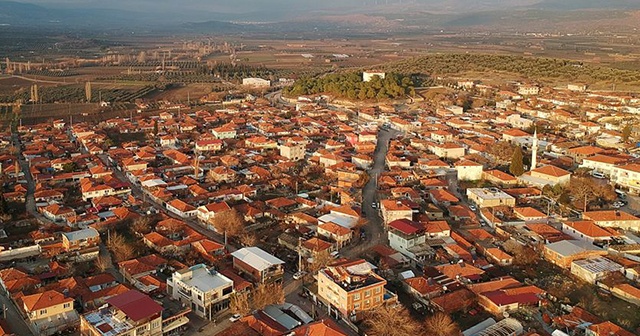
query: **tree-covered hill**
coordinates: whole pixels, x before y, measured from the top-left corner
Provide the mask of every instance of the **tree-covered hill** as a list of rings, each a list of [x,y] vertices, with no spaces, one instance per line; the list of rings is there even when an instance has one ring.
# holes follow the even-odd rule
[[[640,82],[640,71],[616,69],[610,67],[588,64],[583,62],[549,58],[542,58],[502,55],[474,54],[431,54],[424,56],[400,61],[388,64],[382,67],[383,70],[404,74],[422,73],[434,76],[447,75],[469,72],[502,72],[516,74],[534,80],[557,80],[578,81],[588,83],[603,81],[612,81],[624,83]]]
[[[365,100],[370,99],[392,99],[403,98],[407,95],[414,95],[418,80],[415,76],[407,75],[402,75],[395,73],[387,73],[384,79],[376,76],[370,81],[366,82],[362,81],[362,72],[348,72],[344,73],[327,74],[321,77],[304,77],[296,81],[294,85],[284,90],[284,94],[288,96],[310,95],[317,94],[328,94],[340,98]]]

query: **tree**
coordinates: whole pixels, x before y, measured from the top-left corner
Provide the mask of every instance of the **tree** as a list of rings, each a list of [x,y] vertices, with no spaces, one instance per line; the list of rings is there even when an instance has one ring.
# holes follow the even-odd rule
[[[269,305],[276,304],[281,304],[285,302],[284,290],[281,284],[274,283],[270,284],[261,284],[255,289],[251,293],[250,298],[250,302],[252,310],[260,310]]]
[[[509,162],[513,156],[515,148],[512,144],[506,141],[499,141],[487,147],[487,153],[493,156],[498,163],[504,163]]]
[[[514,175],[515,176],[519,176],[523,174],[525,172],[523,162],[523,155],[522,150],[520,147],[516,147],[513,153],[512,159],[511,160],[511,164],[509,168],[510,173]]]
[[[433,315],[427,318],[424,322],[424,328],[427,336],[444,336],[455,335],[459,334],[459,330],[456,324],[449,315],[441,312],[438,312]]]
[[[63,172],[68,173],[75,171],[77,169],[77,165],[75,162],[71,161],[62,165]]]
[[[110,233],[109,238],[107,242],[107,247],[113,254],[117,262],[131,259],[135,254],[135,248],[130,244],[126,241],[125,237],[115,231],[114,233]]]
[[[403,307],[396,308],[389,305],[383,305],[365,313],[364,324],[366,328],[366,334],[372,336],[395,336],[418,335],[420,334],[420,326],[412,319],[407,310]]]
[[[622,139],[625,143],[629,141],[630,135],[631,137],[632,128],[630,123],[628,123],[623,127],[622,132]]]
[[[153,134],[157,136],[159,132],[158,120],[154,120],[153,133]]]
[[[131,226],[131,230],[135,233],[146,234],[152,231],[152,224],[153,220],[150,217],[146,216],[142,216],[134,220]]]
[[[600,184],[590,177],[573,177],[570,182],[567,188],[568,193],[572,196],[576,205],[584,211],[587,211],[589,207],[592,203],[596,203],[602,205],[612,201],[617,197],[612,186],[607,184]]]
[[[97,270],[101,273],[106,272],[106,270],[110,268],[111,266],[109,262],[106,259],[99,256],[95,261],[95,265]]]
[[[255,234],[247,232],[242,232],[244,233],[240,234],[239,239],[240,243],[244,246],[255,246],[258,240]]]
[[[220,213],[215,215],[211,220],[212,224],[217,232],[224,233],[229,237],[239,236],[244,230],[244,219],[235,209],[231,209]]]
[[[242,316],[246,316],[251,312],[251,308],[249,302],[249,297],[247,292],[234,292],[230,297],[230,308],[231,312],[235,314],[239,314]]]
[[[512,255],[514,259],[514,263],[521,265],[528,265],[534,263],[537,259],[538,254],[530,247],[518,243],[515,239],[511,239],[506,242],[502,246],[504,250]]]
[[[313,258],[313,260],[308,266],[309,274],[314,274],[331,263],[334,260],[328,250],[325,250],[317,252]]]

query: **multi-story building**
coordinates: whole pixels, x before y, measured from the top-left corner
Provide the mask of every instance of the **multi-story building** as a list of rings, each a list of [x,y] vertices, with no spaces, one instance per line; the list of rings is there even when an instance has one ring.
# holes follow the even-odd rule
[[[432,255],[436,252],[426,243],[426,235],[424,226],[420,224],[407,219],[399,219],[388,224],[388,231],[389,245],[394,249],[412,259],[418,261],[422,260],[426,257]]]
[[[306,148],[305,144],[301,143],[286,143],[279,146],[280,155],[289,159],[289,160],[296,161],[303,159],[305,156],[305,152]]]
[[[634,163],[613,167],[611,174],[611,181],[616,184],[623,188],[628,189],[631,194],[640,195],[640,164]]]
[[[70,232],[62,232],[62,245],[65,251],[70,251],[79,250],[92,247],[99,245],[100,241],[100,236],[97,230],[93,228],[88,228],[84,229]]]
[[[233,259],[233,268],[244,274],[256,283],[262,283],[281,282],[283,277],[284,272],[283,265],[285,262],[268,253],[257,247],[245,247],[232,253]]]
[[[330,305],[333,309],[337,309],[343,316],[353,316],[359,312],[369,310],[384,304],[384,300],[386,280],[375,273],[369,263],[361,258],[356,260],[346,261],[332,265],[323,269],[318,272],[318,294],[321,300]]]
[[[173,298],[191,307],[192,311],[199,317],[211,320],[220,312],[229,308],[230,297],[233,292],[233,281],[220,273],[212,269],[208,269],[204,264],[199,264],[173,272],[172,278],[167,279],[167,293]]]
[[[408,206],[404,204],[400,201],[392,200],[383,200],[380,202],[380,206],[384,222],[387,226],[390,222],[400,219],[407,219],[412,220],[413,216],[413,210]]]
[[[18,299],[19,305],[23,310],[27,317],[28,325],[32,332],[37,335],[50,335],[68,328],[77,323],[78,319],[78,315],[73,306],[74,299],[54,290],[49,290],[43,292],[24,296]]]
[[[185,316],[190,310],[182,311],[168,318],[163,319],[163,307],[148,296],[136,290],[130,290],[126,292],[112,297],[106,300],[106,306],[98,310],[87,313],[81,316],[80,321],[80,334],[83,336],[160,336],[188,323],[189,319]]]

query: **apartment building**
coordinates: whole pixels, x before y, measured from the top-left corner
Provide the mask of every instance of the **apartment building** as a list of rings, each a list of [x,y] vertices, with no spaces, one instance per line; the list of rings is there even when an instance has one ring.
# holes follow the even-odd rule
[[[186,305],[191,307],[192,311],[198,316],[205,319],[211,320],[219,313],[229,307],[230,297],[233,292],[233,281],[220,273],[211,268],[207,268],[205,264],[200,264],[179,270],[173,273],[171,278],[167,279],[167,292],[170,296]]]

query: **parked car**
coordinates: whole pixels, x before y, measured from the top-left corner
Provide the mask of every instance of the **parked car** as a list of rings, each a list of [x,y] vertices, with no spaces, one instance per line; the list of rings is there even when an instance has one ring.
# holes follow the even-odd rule
[[[229,316],[229,321],[233,323],[234,322],[238,321],[242,316],[239,314],[233,314],[230,318]]]
[[[306,273],[305,271],[299,271],[297,272],[293,275],[293,279],[298,280],[302,278]]]
[[[475,211],[477,210],[477,207],[475,205],[471,204],[470,203],[469,208],[470,210]]]
[[[596,178],[601,179],[607,178],[606,177],[603,173],[596,171],[592,171],[591,175]]]

